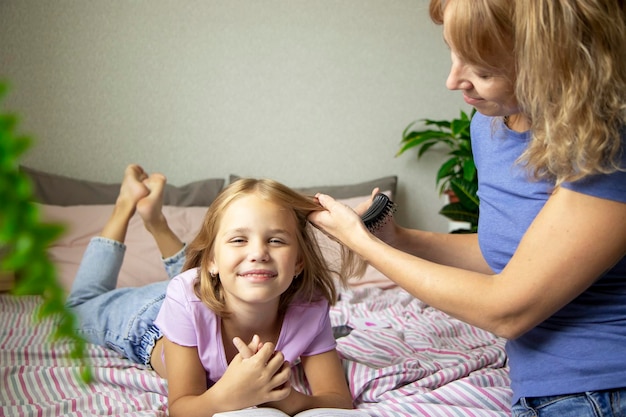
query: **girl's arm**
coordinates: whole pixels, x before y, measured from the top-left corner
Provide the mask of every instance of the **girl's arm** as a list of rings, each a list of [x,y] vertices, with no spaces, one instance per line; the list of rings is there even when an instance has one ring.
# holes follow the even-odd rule
[[[206,373],[198,354],[197,348],[178,345],[165,338],[164,348],[167,373],[169,413],[170,417],[210,417],[217,412],[236,410],[258,405],[265,402],[281,400],[288,395],[290,370],[288,366],[284,366],[284,358],[279,352],[274,355],[274,345],[268,342],[253,356],[245,359],[240,355],[236,355],[229,365],[225,374],[211,388],[207,389]]]
[[[307,395],[292,389],[288,397],[280,401],[263,404],[265,406],[277,408],[290,415],[305,410],[315,408],[340,408],[349,409],[353,408],[353,402],[339,357],[335,349],[327,352],[311,356],[301,357],[303,369],[312,394]]]
[[[626,254],[626,204],[590,196],[561,188],[550,197],[523,237],[515,253],[506,267],[499,275],[442,265],[393,248],[367,232],[354,212],[327,196],[319,196],[320,202],[328,211],[311,214],[312,221],[337,238],[381,272],[422,301],[462,320],[507,338],[516,338],[549,317],[584,291],[600,276]],[[441,249],[432,249],[437,253],[443,253]]]

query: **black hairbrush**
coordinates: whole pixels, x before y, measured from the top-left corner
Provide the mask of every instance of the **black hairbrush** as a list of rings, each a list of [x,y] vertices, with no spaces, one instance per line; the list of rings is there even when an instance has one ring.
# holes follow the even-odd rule
[[[371,205],[361,217],[362,221],[369,231],[373,233],[388,221],[389,217],[395,213],[397,206],[394,202],[390,200],[388,196],[382,193],[375,194],[375,196]]]

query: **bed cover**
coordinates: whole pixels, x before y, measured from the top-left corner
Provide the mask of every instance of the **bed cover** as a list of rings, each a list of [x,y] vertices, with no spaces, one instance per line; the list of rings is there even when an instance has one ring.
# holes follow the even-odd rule
[[[340,301],[330,310],[333,326],[348,325],[353,328],[350,334],[338,339],[338,350],[342,357],[356,406],[374,416],[508,416],[511,397],[503,339],[454,319],[426,305],[399,288],[385,289],[371,287],[343,289]],[[0,416],[91,416],[96,415],[135,416],[167,416],[167,384],[153,372],[120,357],[112,351],[90,344],[87,353],[95,378],[90,385],[82,383],[78,373],[77,363],[70,360],[68,343],[50,341],[53,322],[33,323],[33,312],[41,301],[37,296],[16,296],[0,294],[0,381]],[[300,370],[296,366],[295,385],[302,389],[304,382]]]

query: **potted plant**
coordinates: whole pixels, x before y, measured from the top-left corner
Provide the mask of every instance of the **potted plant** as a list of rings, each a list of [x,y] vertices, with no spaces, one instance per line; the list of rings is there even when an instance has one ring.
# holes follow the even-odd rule
[[[434,149],[445,147],[449,157],[440,167],[436,176],[436,184],[439,188],[440,195],[446,193],[449,197],[449,201],[438,213],[453,221],[469,223],[469,228],[460,229],[453,232],[462,233],[471,233],[476,231],[478,222],[479,208],[477,173],[472,154],[470,135],[470,121],[475,109],[469,115],[461,110],[459,118],[448,120],[442,120],[420,119],[412,122],[404,129],[400,148],[396,154],[398,156],[413,148],[417,151],[418,160],[427,152]],[[418,124],[424,127],[421,129],[414,129]]]
[[[21,135],[17,132],[17,119],[15,115],[0,111],[0,271],[4,276],[17,275],[13,288],[9,288],[14,295],[41,295],[43,300],[35,316],[36,320],[48,319],[57,321],[58,325],[53,336],[54,340],[69,340],[73,345],[70,356],[85,364],[86,341],[75,331],[76,316],[65,305],[65,294],[57,278],[56,268],[48,256],[47,247],[64,231],[62,226],[41,221],[38,207],[33,202],[32,186],[26,175],[18,170],[19,159],[31,146],[32,141],[29,137]],[[81,371],[82,379],[87,382],[92,378],[90,366],[85,366]],[[7,89],[6,84],[0,81],[0,99],[4,99]]]

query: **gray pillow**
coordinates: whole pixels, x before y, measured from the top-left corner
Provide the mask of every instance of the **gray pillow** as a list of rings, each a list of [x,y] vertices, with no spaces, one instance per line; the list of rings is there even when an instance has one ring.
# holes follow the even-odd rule
[[[391,193],[390,198],[393,200],[395,196],[397,185],[397,176],[387,176],[363,182],[351,184],[333,185],[310,186],[304,187],[294,187],[290,184],[285,184],[304,194],[313,195],[318,192],[329,195],[335,198],[342,198],[342,199],[369,195],[374,188],[378,187],[381,191],[388,191]],[[242,177],[232,174],[229,176],[229,183],[233,182]]]
[[[44,172],[20,165],[20,171],[26,174],[31,179],[35,200],[40,203],[61,206],[110,204],[114,204],[118,196],[120,187],[120,183],[105,183],[85,180]],[[224,179],[215,178],[196,181],[182,186],[175,186],[167,183],[164,194],[164,205],[177,206],[181,207],[200,206],[208,207],[213,201],[224,185]]]

